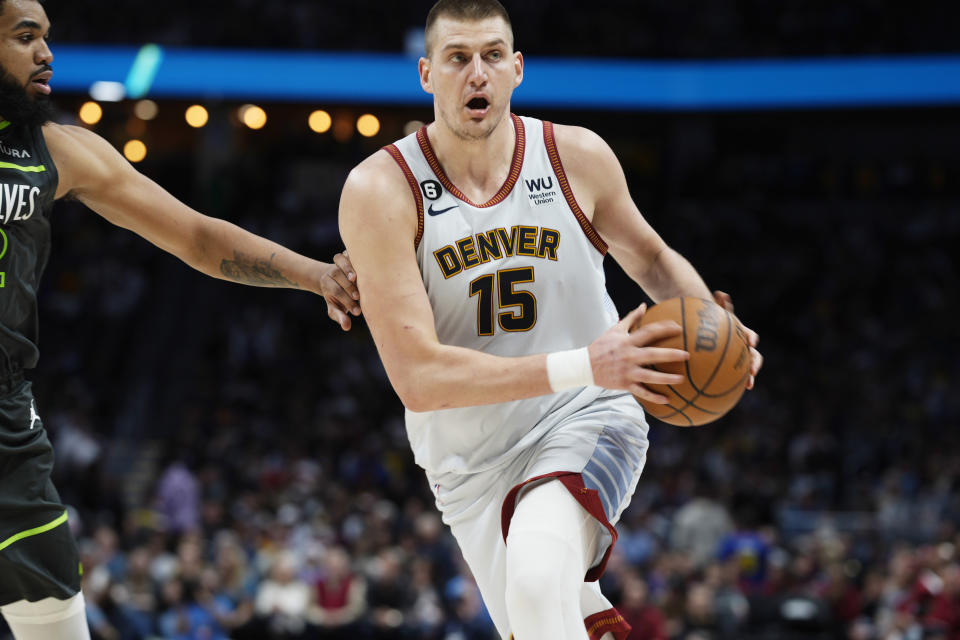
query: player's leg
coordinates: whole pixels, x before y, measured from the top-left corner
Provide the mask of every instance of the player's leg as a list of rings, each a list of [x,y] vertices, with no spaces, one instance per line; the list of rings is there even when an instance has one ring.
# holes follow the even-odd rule
[[[502,640],[509,640],[511,633],[503,595],[505,588],[505,561],[506,549],[503,543],[499,518],[500,512],[500,501],[498,492],[492,491],[487,494],[477,496],[475,503],[477,507],[472,517],[462,519],[451,526],[451,531],[479,589],[484,604]]]
[[[50,479],[53,462],[53,451],[36,409],[29,382],[22,381],[0,393],[0,609],[10,625],[17,640],[40,640],[44,638],[88,638],[83,600],[80,594],[80,567],[78,551],[67,521],[67,513]]]
[[[647,446],[645,422],[636,402],[628,396],[606,401],[603,407],[592,409],[588,417],[574,416],[551,435],[537,460],[525,474],[535,482],[545,477],[553,476],[551,493],[557,495],[556,489],[562,486],[570,499],[579,506],[579,510],[568,508],[562,511],[548,505],[526,511],[535,504],[528,501],[521,487],[514,487],[504,500],[502,519],[509,546],[517,516],[522,510],[528,513],[520,518],[533,519],[535,528],[550,519],[553,513],[575,512],[584,524],[580,538],[568,540],[568,546],[583,545],[580,557],[586,561],[580,574],[578,597],[581,629],[585,629],[590,640],[624,639],[629,633],[629,625],[600,591],[595,581],[602,575],[616,536],[613,526],[627,506],[639,480],[645,461]],[[572,451],[581,456],[578,463],[558,458],[557,451]],[[582,444],[589,441],[583,436],[593,431],[596,435],[585,451]],[[582,469],[581,473],[563,473],[555,470],[570,467]],[[542,519],[529,518],[538,511],[546,513]],[[524,554],[517,552],[515,557],[522,558]],[[583,519],[583,513],[589,514],[589,518]]]
[[[591,640],[616,640],[617,636],[612,631],[604,631],[604,629],[616,629],[621,637],[625,637],[628,632],[623,618],[602,593],[598,582],[584,582],[581,587],[580,600],[580,606],[584,619],[584,624]]]
[[[0,607],[0,611],[6,620],[16,640],[89,640],[90,636],[86,619],[84,600],[81,592],[71,598],[64,600],[49,598],[35,602],[19,601]]]
[[[564,485],[555,480],[549,480],[526,491],[519,500],[511,521],[506,543],[506,603],[512,631],[515,637],[525,639],[584,640],[588,638],[580,603],[584,577],[594,558],[600,534],[598,523],[573,497]]]

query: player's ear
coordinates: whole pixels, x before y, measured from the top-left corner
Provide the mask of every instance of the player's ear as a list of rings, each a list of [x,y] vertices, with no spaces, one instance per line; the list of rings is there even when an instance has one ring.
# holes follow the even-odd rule
[[[432,84],[430,76],[431,66],[431,62],[429,58],[425,57],[421,57],[419,60],[418,67],[421,86],[425,92],[432,94]]]
[[[522,53],[518,51],[519,52],[514,52],[515,78],[514,85],[515,83],[515,87],[519,86],[523,80],[523,74],[524,62]]]

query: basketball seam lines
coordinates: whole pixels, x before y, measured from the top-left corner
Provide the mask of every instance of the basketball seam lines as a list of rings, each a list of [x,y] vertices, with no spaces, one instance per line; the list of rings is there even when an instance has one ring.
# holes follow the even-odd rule
[[[724,415],[719,412],[705,409],[698,406],[695,401],[700,397],[709,398],[717,398],[732,392],[739,386],[739,382],[728,390],[720,394],[708,394],[701,390],[693,381],[691,375],[689,361],[686,361],[685,368],[690,386],[696,391],[696,395],[691,399],[687,399],[676,390],[673,385],[666,385],[674,394],[685,403],[679,408],[670,404],[666,405],[673,409],[673,413],[667,413],[657,419],[669,418],[678,414],[688,421],[692,427],[694,421],[684,413],[684,409],[689,407],[710,415]],[[727,313],[728,329],[727,336],[722,354],[703,387],[707,388],[717,373],[725,358],[731,338],[732,325],[732,318]],[[681,316],[684,324],[682,333],[684,350],[688,350],[686,327],[685,300],[681,297],[680,301],[681,307]],[[654,370],[660,370],[653,365]]]

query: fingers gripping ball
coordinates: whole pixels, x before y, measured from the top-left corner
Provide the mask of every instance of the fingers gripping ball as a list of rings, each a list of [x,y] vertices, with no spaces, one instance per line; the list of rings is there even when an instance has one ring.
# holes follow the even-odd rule
[[[650,308],[641,319],[639,326],[661,321],[670,320],[677,322],[683,329],[680,335],[664,339],[650,346],[683,349],[690,353],[689,361],[651,365],[662,371],[683,375],[687,379],[680,385],[647,385],[650,389],[667,397],[668,405],[656,404],[637,398],[648,414],[670,424],[680,426],[698,426],[717,420],[735,406],[745,390],[750,374],[750,353],[747,341],[734,317],[714,302],[692,297],[683,297],[666,300]]]

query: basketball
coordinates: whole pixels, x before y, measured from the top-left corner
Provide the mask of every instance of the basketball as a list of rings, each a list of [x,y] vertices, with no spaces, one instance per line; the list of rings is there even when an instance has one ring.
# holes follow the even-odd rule
[[[744,392],[749,379],[751,359],[748,343],[734,317],[713,301],[692,297],[679,297],[666,300],[649,308],[641,319],[638,327],[660,321],[673,320],[683,328],[680,335],[661,340],[648,346],[682,349],[689,352],[690,358],[685,362],[665,363],[656,365],[657,370],[682,375],[687,379],[680,385],[645,385],[652,390],[668,398],[668,404],[655,404],[636,397],[649,415],[672,425],[689,427],[703,425],[719,419],[735,406]]]

